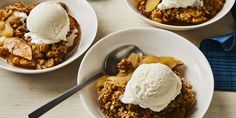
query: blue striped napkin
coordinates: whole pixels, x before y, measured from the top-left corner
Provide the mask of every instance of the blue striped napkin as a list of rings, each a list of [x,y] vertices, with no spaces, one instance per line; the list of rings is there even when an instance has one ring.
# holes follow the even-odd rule
[[[235,40],[236,42],[235,32],[233,32],[222,36],[211,38],[206,39],[202,41],[200,45],[200,49],[206,57],[208,60],[210,64],[213,71],[214,77],[215,86],[215,90],[232,91],[236,91],[236,45]],[[231,11],[236,21],[236,6],[235,4],[232,10]]]

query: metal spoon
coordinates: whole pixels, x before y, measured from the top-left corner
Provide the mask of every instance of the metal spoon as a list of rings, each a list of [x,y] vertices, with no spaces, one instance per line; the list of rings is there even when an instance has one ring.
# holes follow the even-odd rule
[[[142,51],[137,47],[132,45],[126,45],[118,48],[111,52],[106,58],[104,62],[104,64],[103,71],[99,72],[88,79],[82,82],[78,85],[77,85],[55,98],[53,100],[42,106],[28,115],[29,118],[37,118],[39,117],[57,105],[80,90],[96,80],[100,77],[106,74],[110,75],[114,75],[118,74],[117,64],[124,58],[128,56],[129,54],[134,53],[138,54],[139,55],[143,55]]]

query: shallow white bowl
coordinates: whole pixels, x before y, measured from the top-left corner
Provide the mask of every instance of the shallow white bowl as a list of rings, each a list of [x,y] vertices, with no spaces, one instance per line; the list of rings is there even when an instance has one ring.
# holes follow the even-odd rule
[[[186,39],[176,34],[169,31],[164,30],[155,28],[135,28],[116,32],[109,35],[102,39],[93,46],[87,53],[83,59],[79,69],[78,78],[78,83],[86,79],[93,74],[97,72],[102,70],[104,58],[113,50],[121,46],[126,45],[136,45],[147,55],[168,56],[172,56],[183,61],[186,66],[186,79],[193,85],[193,89],[196,93],[197,104],[189,116],[191,118],[199,118],[203,117],[207,110],[211,102],[213,94],[214,86],[213,76],[212,71],[209,64],[207,60],[200,50],[194,45]],[[80,95],[82,103],[90,115],[95,118],[103,118],[103,115],[98,106],[96,102],[96,89],[95,83],[90,85],[81,91],[80,90]]]
[[[230,10],[233,7],[235,0],[226,0],[226,2],[223,7],[221,11],[214,17],[206,22],[196,25],[184,26],[169,25],[161,23],[160,23],[153,21],[150,19],[141,14],[135,6],[134,1],[135,0],[126,0],[127,3],[130,9],[135,13],[141,18],[147,22],[157,27],[164,28],[164,29],[180,31],[183,30],[190,30],[200,28],[208,25],[213,23],[217,21],[226,15]]]
[[[75,60],[79,57],[87,50],[94,40],[95,37],[97,32],[98,23],[96,15],[93,9],[86,0],[53,0],[56,1],[61,1],[65,3],[68,6],[70,14],[77,20],[80,25],[82,35],[81,36],[81,41],[78,48],[77,49],[74,53],[73,55],[72,55],[66,60],[62,63],[54,67],[46,69],[40,70],[33,70],[15,67],[8,65],[4,59],[0,59],[0,68],[1,68],[14,72],[28,74],[32,74],[48,72],[58,69],[70,63]],[[5,8],[6,5],[14,4],[15,2],[19,2],[19,0],[2,0],[0,4],[0,8]],[[20,0],[26,3],[30,3],[34,2],[39,3],[37,2],[48,1],[46,0]]]

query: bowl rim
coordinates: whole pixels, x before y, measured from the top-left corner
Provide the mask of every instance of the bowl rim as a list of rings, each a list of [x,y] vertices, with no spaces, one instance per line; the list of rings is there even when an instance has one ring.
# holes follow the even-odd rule
[[[97,34],[98,26],[98,19],[96,13],[93,8],[89,3],[87,0],[81,0],[81,2],[85,2],[83,3],[87,5],[86,6],[90,9],[92,14],[94,17],[94,29],[95,29],[93,33],[94,35],[90,38],[92,39],[85,48],[81,49],[82,50],[81,53],[73,56],[68,57],[66,60],[59,64],[50,68],[48,68],[40,70],[27,69],[18,67],[8,67],[13,65],[6,64],[8,65],[7,66],[1,65],[0,66],[1,69],[5,69],[5,70],[17,73],[26,74],[37,74],[49,72],[59,69],[69,64],[74,61],[82,55],[87,51],[94,41]],[[4,59],[0,59],[4,61],[6,60]],[[7,63],[6,61],[5,63]]]
[[[225,16],[231,9],[235,3],[236,0],[226,0],[226,1],[222,9],[215,15],[219,14],[219,12],[222,12],[222,15],[219,17],[218,18],[214,18],[215,16],[207,21],[199,24],[193,25],[182,26],[174,25],[170,25],[162,23],[156,22],[146,17],[139,12],[133,4],[132,1],[134,0],[126,0],[126,3],[127,5],[131,10],[132,11],[141,18],[151,24],[155,26],[160,27],[166,29],[179,31],[177,30],[189,30],[203,27],[211,24],[219,20]],[[228,6],[224,11],[226,12],[223,12],[223,8],[225,8],[225,4],[229,4],[229,8]]]
[[[125,33],[123,32],[135,31],[139,30],[140,31],[144,30],[155,31],[160,31],[172,34],[178,36],[179,39],[187,43],[192,46],[192,47],[196,49],[196,50],[201,56],[203,60],[207,65],[206,64],[207,69],[209,72],[210,76],[209,81],[210,81],[212,85],[209,89],[211,90],[207,100],[207,107],[203,108],[204,109],[201,115],[199,116],[203,117],[205,115],[209,108],[212,101],[213,96],[214,92],[214,79],[213,72],[207,59],[203,53],[201,52],[199,48],[190,41],[183,37],[182,36],[170,31],[164,29],[148,27],[131,27],[133,28],[128,28],[111,33],[101,39],[97,42],[89,49],[85,55],[82,60],[78,71],[77,80],[77,84],[79,84],[81,80],[80,76],[81,74],[82,67],[84,64],[86,60],[85,60],[90,54],[92,50],[96,49],[97,45],[99,45],[108,40],[110,40],[109,38],[115,35]],[[86,110],[90,115],[91,116],[95,118],[95,116],[91,110],[90,110],[85,101],[86,98],[84,97],[83,92],[82,90],[79,95],[82,105],[84,106]]]

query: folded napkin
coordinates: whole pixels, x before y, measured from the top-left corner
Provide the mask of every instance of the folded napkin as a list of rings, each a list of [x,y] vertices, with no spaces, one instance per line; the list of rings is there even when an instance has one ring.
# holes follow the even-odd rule
[[[206,39],[202,41],[200,45],[200,49],[206,57],[208,60],[210,64],[213,71],[214,77],[215,86],[215,90],[232,91],[236,91],[236,45],[235,40],[236,42],[235,32],[233,32],[222,36],[211,38]],[[236,21],[236,6],[235,4],[232,10],[231,11]]]

